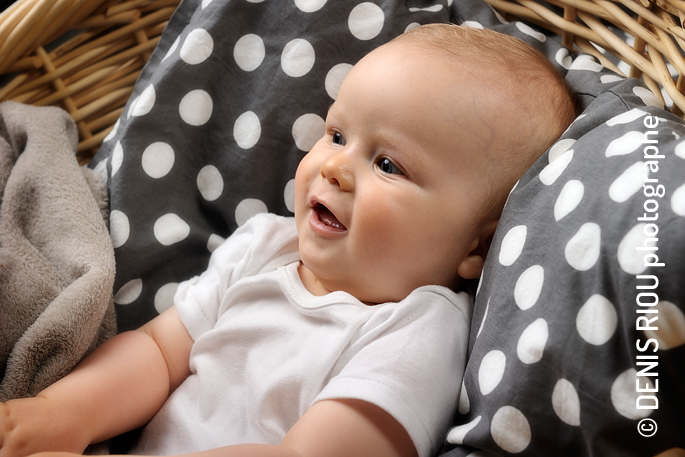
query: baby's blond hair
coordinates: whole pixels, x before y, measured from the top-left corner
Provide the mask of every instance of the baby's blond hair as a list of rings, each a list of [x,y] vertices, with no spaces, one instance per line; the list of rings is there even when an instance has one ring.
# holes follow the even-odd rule
[[[498,166],[503,179],[500,180],[502,187],[493,199],[494,210],[501,209],[510,188],[520,177],[560,136],[576,116],[574,99],[562,76],[544,55],[520,39],[487,29],[479,29],[451,24],[429,24],[411,30],[393,40],[405,44],[414,44],[445,52],[461,65],[465,63],[481,71],[488,81],[496,81],[496,87],[492,88],[502,93],[510,92],[515,94],[517,108],[527,114],[516,121],[525,133],[513,152],[510,144],[501,146],[509,150],[499,155]]]

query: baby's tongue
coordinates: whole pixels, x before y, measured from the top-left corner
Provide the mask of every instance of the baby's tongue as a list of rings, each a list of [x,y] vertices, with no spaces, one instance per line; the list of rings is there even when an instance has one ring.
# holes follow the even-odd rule
[[[333,214],[329,209],[322,205],[318,208],[319,212],[319,220],[329,226],[339,230],[346,230],[346,228]]]

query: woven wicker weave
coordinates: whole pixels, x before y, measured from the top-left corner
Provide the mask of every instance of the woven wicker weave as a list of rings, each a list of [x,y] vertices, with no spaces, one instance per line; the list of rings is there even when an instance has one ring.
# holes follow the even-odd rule
[[[93,155],[121,113],[140,71],[152,52],[167,22],[181,0],[19,0],[0,15],[0,72],[8,81],[0,90],[0,100],[11,100],[38,105],[58,105],[67,110],[78,125],[80,140],[78,151],[80,162],[86,162]],[[59,37],[63,42],[55,47],[54,42]],[[64,37],[70,35],[74,37],[64,41]]]
[[[685,110],[684,80],[685,66],[682,49],[685,49],[685,31],[682,26],[685,19],[685,1],[681,0],[547,0],[547,2],[530,0],[484,0],[500,12],[541,26],[563,37],[563,44],[570,49],[575,48],[594,55],[605,66],[625,76],[641,78],[660,100],[665,101],[659,88],[663,88],[672,101],[671,111],[682,117]],[[618,67],[599,49],[591,44],[597,45],[626,64]],[[625,40],[625,33],[629,34],[629,39]]]
[[[58,105],[67,110],[78,124],[80,136],[79,157],[83,163],[92,156],[119,116],[141,69],[154,48],[165,25],[180,0],[19,0],[0,15],[0,74],[9,80],[0,90],[0,101],[9,99],[36,105]],[[672,101],[672,111],[682,117],[685,110],[685,61],[682,50],[685,46],[685,31],[682,27],[685,16],[685,0],[547,0],[484,0],[506,17],[528,21],[563,36],[564,45],[595,55],[603,65],[623,75],[641,78],[662,102],[662,87]],[[52,49],[47,44],[73,30],[79,31],[73,38]],[[603,52],[612,54],[618,59],[610,59]],[[626,40],[625,31],[634,39]],[[616,65],[617,60],[625,63]]]

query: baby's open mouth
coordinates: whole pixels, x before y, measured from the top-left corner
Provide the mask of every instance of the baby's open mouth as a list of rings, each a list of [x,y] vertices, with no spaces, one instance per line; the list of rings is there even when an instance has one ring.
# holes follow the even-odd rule
[[[324,224],[334,229],[342,231],[348,230],[346,228],[327,207],[319,203],[314,208],[318,215],[318,219]]]

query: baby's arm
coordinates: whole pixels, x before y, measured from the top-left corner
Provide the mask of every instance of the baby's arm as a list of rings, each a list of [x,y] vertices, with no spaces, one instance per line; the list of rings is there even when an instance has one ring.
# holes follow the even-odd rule
[[[393,417],[376,405],[360,400],[326,400],[314,404],[292,427],[278,446],[249,444],[225,447],[188,455],[183,457],[366,457],[416,457],[416,451],[414,445],[406,431]]]
[[[279,445],[246,444],[219,448],[177,457],[350,457],[413,457],[417,455],[414,445],[404,428],[393,418],[378,406],[359,400],[325,400],[317,403],[298,420]],[[39,454],[33,457],[77,457],[72,454],[51,452]]]
[[[173,307],[139,330],[120,334],[100,346],[68,375],[33,398],[14,400],[0,405],[0,457],[19,457],[42,451],[67,451],[81,453],[88,444],[98,442],[145,424],[160,408],[168,396],[189,374],[188,362],[192,341]]]

